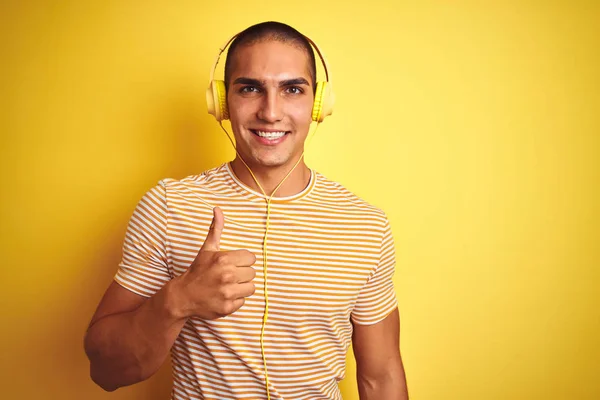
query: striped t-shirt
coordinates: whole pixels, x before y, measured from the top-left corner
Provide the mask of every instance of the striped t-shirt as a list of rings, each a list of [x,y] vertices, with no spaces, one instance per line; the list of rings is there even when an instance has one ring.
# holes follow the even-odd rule
[[[302,192],[290,197],[275,197],[272,201],[267,250],[267,286],[269,302],[269,315],[264,340],[271,399],[301,400],[342,399],[337,383],[345,376],[345,356],[351,342],[353,324],[373,324],[382,320],[397,307],[392,278],[395,264],[395,249],[389,223],[383,212],[317,172],[311,171],[310,183]],[[256,255],[256,291],[237,312],[214,321],[190,317],[171,349],[174,384],[171,399],[267,399],[265,375],[261,353],[260,335],[265,304],[262,249],[266,223],[266,201],[264,196],[246,186],[234,174],[228,162],[204,173],[179,180],[165,179],[144,195],[137,206],[128,225],[121,263],[114,279],[124,287],[144,297],[150,297],[171,279],[183,273],[194,260],[207,235],[216,205],[223,210],[225,222],[221,237],[220,250],[247,249]]]

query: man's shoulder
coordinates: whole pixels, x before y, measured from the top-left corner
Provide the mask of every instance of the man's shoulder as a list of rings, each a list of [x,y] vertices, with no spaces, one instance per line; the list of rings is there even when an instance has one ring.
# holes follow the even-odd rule
[[[189,175],[182,178],[164,178],[159,181],[158,185],[166,189],[171,189],[200,188],[204,186],[209,186],[218,182],[223,182],[227,174],[226,164],[222,164],[220,165],[206,170],[198,174]]]
[[[318,202],[334,205],[338,208],[351,212],[358,213],[365,217],[372,217],[381,220],[387,220],[385,212],[380,208],[366,200],[354,192],[338,181],[328,178],[324,174],[314,171],[317,178],[317,184],[313,192],[313,197]]]
[[[226,164],[221,165],[208,169],[198,174],[189,175],[182,178],[174,178],[166,177],[161,179],[152,187],[147,191],[144,197],[155,200],[166,205],[174,201],[188,201],[205,197],[206,196],[217,196],[221,194],[231,192],[231,184],[227,174]]]

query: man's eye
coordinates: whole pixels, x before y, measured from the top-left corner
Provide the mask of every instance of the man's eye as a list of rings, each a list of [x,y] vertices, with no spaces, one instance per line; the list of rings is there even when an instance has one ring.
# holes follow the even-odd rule
[[[302,88],[296,86],[292,86],[287,88],[286,91],[291,94],[301,94],[304,92]]]
[[[260,89],[254,86],[245,86],[240,89],[240,93],[258,93]]]

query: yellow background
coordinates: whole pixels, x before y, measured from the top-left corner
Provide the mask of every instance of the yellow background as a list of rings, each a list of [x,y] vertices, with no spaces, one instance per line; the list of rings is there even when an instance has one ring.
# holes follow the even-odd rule
[[[181,178],[228,161],[233,155],[229,143],[205,109],[204,92],[216,50],[230,35],[254,23],[272,19],[287,22],[314,39],[323,49],[331,65],[337,97],[335,113],[321,126],[307,153],[308,164],[389,213],[397,246],[397,289],[402,318],[402,348],[412,400],[600,399],[600,161],[600,8],[597,2],[468,2],[326,1],[96,1],[3,1],[0,7],[1,171],[1,380],[1,399],[167,399],[171,383],[168,366],[147,382],[106,395],[90,381],[82,341],[85,328],[118,263],[126,222],[141,195],[163,177]],[[357,400],[351,352],[347,378],[341,383],[346,400]]]

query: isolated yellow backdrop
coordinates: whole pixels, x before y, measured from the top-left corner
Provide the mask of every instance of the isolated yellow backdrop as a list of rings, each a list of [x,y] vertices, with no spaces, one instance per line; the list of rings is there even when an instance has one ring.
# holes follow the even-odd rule
[[[552,1],[454,2],[367,1],[363,2],[204,1],[89,1],[3,1],[0,6],[1,180],[0,226],[2,259],[1,399],[167,399],[171,383],[168,365],[149,381],[108,395],[91,383],[81,340],[90,317],[116,269],[127,220],[139,198],[160,179],[195,174],[233,158],[229,143],[205,109],[204,96],[209,70],[219,46],[233,33],[263,20],[286,21],[314,39],[323,48],[331,65],[337,97],[335,113],[321,126],[307,153],[308,164],[389,213],[397,248],[397,288],[402,320],[401,344],[412,400],[463,400],[600,399],[600,189],[600,55],[599,2]],[[351,352],[347,378],[341,383],[346,400],[357,400]]]

